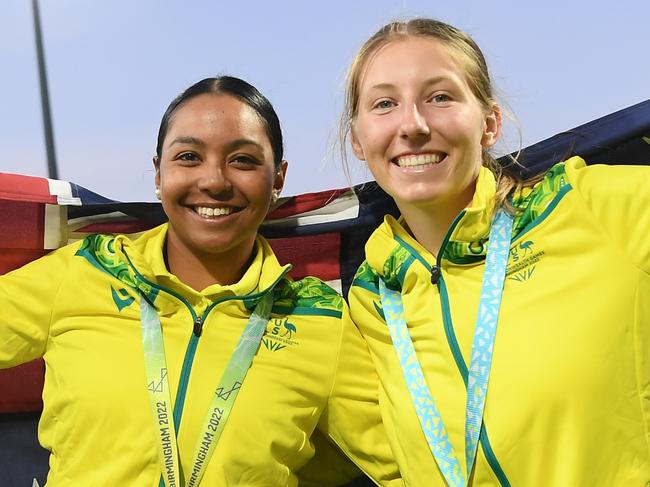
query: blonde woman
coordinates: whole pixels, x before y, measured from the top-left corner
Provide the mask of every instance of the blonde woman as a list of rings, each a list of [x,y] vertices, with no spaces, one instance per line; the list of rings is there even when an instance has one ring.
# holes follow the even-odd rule
[[[349,295],[352,316],[369,345],[381,381],[380,404],[389,439],[406,484],[416,486],[641,486],[650,482],[649,424],[650,400],[650,167],[588,166],[578,156],[559,163],[534,181],[519,181],[502,171],[488,152],[501,134],[501,110],[494,97],[486,62],[476,42],[457,28],[429,18],[386,24],[363,45],[350,69],[343,128],[356,156],[367,164],[379,185],[394,198],[402,217],[387,217],[366,244],[366,259],[359,269]]]

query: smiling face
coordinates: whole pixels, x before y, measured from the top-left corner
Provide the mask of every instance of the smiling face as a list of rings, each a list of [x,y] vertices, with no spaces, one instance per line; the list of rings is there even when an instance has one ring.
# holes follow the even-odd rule
[[[272,191],[282,189],[286,163],[276,172],[273,153],[264,122],[252,108],[235,97],[223,94],[202,94],[183,102],[174,113],[163,142],[161,158],[155,160],[156,170],[155,182],[160,191],[162,206],[169,220],[167,243],[168,253],[172,248],[198,256],[216,254],[246,256],[251,252],[257,231],[269,209]]]
[[[387,43],[368,57],[358,85],[358,108],[352,122],[351,140],[354,153],[358,158],[365,160],[379,185],[394,198],[399,206],[444,207],[458,212],[471,202],[477,175],[482,162],[482,151],[496,143],[500,128],[500,114],[496,105],[486,109],[473,94],[453,51],[437,39],[409,36]]]

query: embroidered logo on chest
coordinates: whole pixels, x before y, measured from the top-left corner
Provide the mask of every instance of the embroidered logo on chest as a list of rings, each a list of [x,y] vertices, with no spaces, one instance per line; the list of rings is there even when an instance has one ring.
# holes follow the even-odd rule
[[[130,306],[135,300],[132,296],[130,296],[126,289],[122,288],[117,290],[111,286],[111,292],[112,298],[119,312],[120,312],[126,307]]]
[[[298,332],[296,325],[288,321],[288,318],[281,318],[277,319],[271,319],[267,325],[266,329],[262,338],[263,345],[269,350],[275,352],[290,346],[298,345],[299,343],[296,339]]]
[[[545,254],[543,250],[539,250],[535,248],[534,240],[525,240],[511,248],[509,263],[506,269],[506,278],[510,280],[521,282],[529,280],[533,275],[537,265]]]

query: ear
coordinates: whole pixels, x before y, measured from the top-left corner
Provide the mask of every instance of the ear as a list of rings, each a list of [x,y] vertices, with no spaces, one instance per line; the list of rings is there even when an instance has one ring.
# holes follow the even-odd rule
[[[485,149],[492,147],[497,141],[500,136],[502,124],[502,119],[501,108],[497,103],[493,103],[486,115],[484,129],[481,139],[481,144]]]
[[[288,164],[287,160],[283,160],[280,165],[275,174],[273,185],[273,189],[279,192],[281,192],[284,186]]]
[[[366,160],[364,152],[362,147],[356,135],[353,125],[351,123],[350,132],[350,141],[352,150],[356,158],[362,161]]]
[[[159,156],[154,156],[152,161],[154,166],[155,172],[155,176],[154,183],[155,181],[155,186],[158,190],[160,187],[160,161],[158,157]]]

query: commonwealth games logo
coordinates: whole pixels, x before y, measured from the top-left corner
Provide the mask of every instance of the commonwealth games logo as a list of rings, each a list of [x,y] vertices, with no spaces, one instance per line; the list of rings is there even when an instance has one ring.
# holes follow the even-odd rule
[[[544,255],[544,250],[536,251],[532,240],[523,241],[510,249],[510,261],[506,271],[506,275],[507,279],[522,282],[529,280],[532,276],[538,264]]]
[[[280,318],[276,319],[271,319],[268,324],[263,337],[262,340],[263,345],[269,350],[274,352],[298,344],[296,337],[298,333],[296,325],[288,321],[288,318]]]

